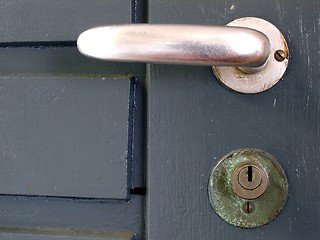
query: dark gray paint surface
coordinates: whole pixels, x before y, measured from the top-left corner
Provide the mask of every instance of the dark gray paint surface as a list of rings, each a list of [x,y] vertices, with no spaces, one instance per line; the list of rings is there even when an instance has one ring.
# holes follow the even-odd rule
[[[83,231],[101,233],[107,232],[124,233],[133,233],[140,237],[142,230],[142,221],[143,215],[141,210],[143,207],[143,196],[131,196],[129,201],[113,200],[72,199],[60,198],[36,197],[8,196],[1,196],[0,201],[0,232],[4,228],[4,232],[8,232],[10,228],[14,234],[21,229],[30,229],[28,232],[34,231],[36,233],[38,228],[41,234],[42,229],[50,229],[57,232],[57,234],[66,230],[71,231]]]
[[[145,74],[144,64],[104,62],[87,58],[78,53],[75,42],[78,35],[84,30],[99,25],[137,22],[141,21],[142,12],[138,9],[142,6],[141,1],[121,0],[66,1],[18,0],[16,1],[0,1],[1,24],[0,53],[2,60],[0,64],[1,106],[1,137],[0,152],[3,175],[2,188],[0,192],[0,238],[21,239],[70,239],[71,237],[66,231],[85,233],[83,237],[87,239],[94,239],[100,236],[110,239],[124,237],[130,239],[134,236],[140,240],[143,230],[143,207],[144,197],[130,194],[130,189],[134,187],[144,187],[141,164],[143,139],[140,135],[143,131],[136,128],[142,124],[140,115],[143,101],[141,96],[135,96],[142,91],[141,84]],[[3,185],[5,181],[10,181],[10,186]],[[48,229],[48,234],[42,235],[44,229]],[[8,171],[14,168],[18,171]]]
[[[56,1],[48,0],[0,0],[0,14],[1,18],[0,27],[0,42],[36,42],[43,41],[47,42],[56,41],[75,41],[80,33],[85,30],[100,25],[126,23],[130,23],[131,19],[131,0],[79,0],[75,1],[55,0]]]
[[[0,233],[0,237],[1,237],[7,240],[44,240],[42,239],[51,240],[63,239],[76,240],[129,240],[134,238],[132,237],[99,237],[81,236],[77,236],[59,235],[55,235],[35,234],[25,234],[5,233]]]
[[[127,162],[129,79],[89,78],[49,78],[0,78],[0,159],[0,193],[7,194],[55,196],[98,198],[127,199]]]
[[[220,1],[150,0],[150,23],[172,23],[217,25],[223,25],[239,17],[254,16],[270,21],[281,30],[288,43],[290,52],[289,67],[282,80],[268,92],[252,95],[245,95],[233,92],[222,86],[214,76],[210,67],[175,66],[167,65],[151,65],[149,70],[148,89],[148,124],[149,128],[148,157],[147,234],[149,240],[178,239],[231,239],[261,240],[268,239],[302,239],[306,237],[313,240],[319,239],[320,201],[319,185],[320,179],[320,127],[319,123],[320,115],[320,63],[319,56],[320,46],[319,1],[229,1]],[[253,147],[263,149],[276,157],[283,167],[289,179],[289,197],[285,207],[276,220],[265,226],[257,229],[247,230],[232,227],[220,219],[211,208],[207,193],[207,183],[212,168],[222,156],[232,150],[244,147]]]
[[[66,77],[97,77],[95,76],[112,78],[127,77],[136,77],[145,75],[145,64],[110,62],[102,61],[86,57],[80,54],[76,47],[48,47],[44,48],[24,47],[13,47],[11,48],[0,48],[0,54],[5,61],[0,61],[0,77],[5,76],[14,76],[18,77],[22,76],[35,77],[53,76]]]

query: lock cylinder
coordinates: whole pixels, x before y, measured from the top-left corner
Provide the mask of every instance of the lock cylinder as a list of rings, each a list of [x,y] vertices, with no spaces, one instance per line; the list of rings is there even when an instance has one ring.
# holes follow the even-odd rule
[[[255,199],[259,197],[266,191],[268,184],[268,176],[264,169],[257,165],[252,163],[250,164],[245,164],[240,166],[233,172],[232,177],[232,187],[234,192],[239,196],[245,199]]]

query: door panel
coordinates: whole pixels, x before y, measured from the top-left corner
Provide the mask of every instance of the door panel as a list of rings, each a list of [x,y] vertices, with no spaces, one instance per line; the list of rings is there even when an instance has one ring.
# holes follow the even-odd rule
[[[47,0],[0,0],[0,14],[1,18],[0,29],[1,33],[0,42],[36,42],[41,41],[45,42],[60,41],[75,41],[79,33],[89,28],[105,24],[130,23],[131,19],[131,0],[83,0],[71,1],[57,0],[53,1]]]
[[[93,237],[100,233],[104,237],[115,237],[135,235],[139,238],[142,232],[142,217],[143,197],[134,195],[130,196],[130,200],[126,201],[114,200],[106,199],[102,200],[67,198],[38,197],[18,196],[11,196],[5,195],[0,198],[1,209],[0,216],[0,237],[1,233],[24,234],[31,234],[62,235],[62,239],[69,239],[70,235],[75,234],[80,236]]]
[[[218,25],[223,25],[237,18],[248,16],[256,16],[271,22],[280,29],[288,42],[290,54],[289,65],[282,81],[266,92],[253,95],[245,95],[228,90],[215,78],[210,67],[177,66],[169,65],[150,65],[148,83],[148,124],[149,128],[148,139],[148,161],[147,234],[149,240],[172,239],[302,239],[307,231],[309,239],[319,239],[320,208],[318,203],[320,199],[319,188],[320,143],[319,114],[320,104],[319,65],[320,38],[319,31],[319,11],[320,5],[318,1],[217,1],[151,0],[149,18],[151,23],[168,23]],[[278,217],[271,223],[261,228],[248,230],[236,228],[227,224],[216,215],[210,205],[207,192],[208,179],[212,169],[219,159],[232,150],[245,147],[260,148],[274,155],[282,165],[289,179],[289,197],[285,207]]]
[[[0,1],[1,24],[0,51],[2,58],[0,65],[0,152],[1,175],[0,180],[0,237],[8,239],[124,239],[140,238],[142,233],[144,197],[135,188],[144,188],[141,160],[143,151],[143,130],[138,130],[141,124],[142,99],[140,95],[143,91],[140,82],[144,78],[145,68],[144,64],[103,62],[87,58],[81,55],[76,48],[76,39],[81,32],[96,25],[139,22],[138,3],[128,0],[58,1],[29,1]]]
[[[65,77],[61,78],[2,78],[0,83],[1,119],[0,156],[2,160],[0,164],[0,193],[5,194],[31,195],[123,199],[127,199],[127,164],[126,159],[128,135],[128,94],[130,90],[129,79],[102,79],[96,78],[86,79]],[[116,104],[109,104],[116,101]]]

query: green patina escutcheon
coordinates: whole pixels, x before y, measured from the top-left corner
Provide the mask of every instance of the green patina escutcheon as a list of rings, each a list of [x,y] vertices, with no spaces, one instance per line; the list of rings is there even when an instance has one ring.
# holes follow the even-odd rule
[[[284,206],[288,193],[288,186],[286,176],[282,168],[275,158],[269,154],[258,149],[241,149],[233,151],[223,157],[213,169],[209,179],[208,190],[210,202],[214,210],[223,220],[232,225],[243,228],[255,228],[266,224],[275,219]],[[234,171],[243,164],[254,164],[264,169],[267,174],[269,179],[268,186],[263,195],[253,200],[247,200],[240,197],[233,192],[231,179]],[[249,201],[254,209],[252,213],[248,214],[243,209],[244,204],[247,204]]]

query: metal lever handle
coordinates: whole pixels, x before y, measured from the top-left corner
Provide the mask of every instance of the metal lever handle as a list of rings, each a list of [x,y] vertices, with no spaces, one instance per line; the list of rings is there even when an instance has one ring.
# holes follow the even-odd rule
[[[282,34],[274,25],[260,18],[247,17],[233,20],[225,27],[196,26],[188,25],[162,25],[138,24],[100,27],[87,30],[80,35],[77,42],[79,51],[84,55],[105,60],[159,63],[169,63],[203,65],[212,65],[216,77],[233,90],[244,93],[257,93],[269,89],[281,79],[288,65],[288,47]]]
[[[90,29],[82,33],[79,37],[77,42],[79,51],[84,55],[105,60],[159,63],[170,63],[199,65],[232,66],[258,68],[265,65],[270,55],[270,45],[268,37],[260,31],[242,27],[217,27],[201,26],[179,25],[168,25],[134,24],[132,25],[106,26]]]

